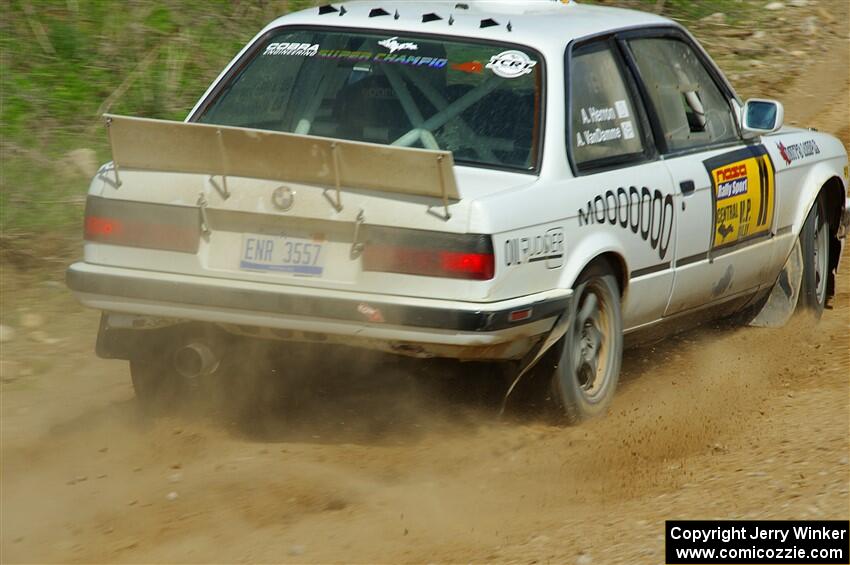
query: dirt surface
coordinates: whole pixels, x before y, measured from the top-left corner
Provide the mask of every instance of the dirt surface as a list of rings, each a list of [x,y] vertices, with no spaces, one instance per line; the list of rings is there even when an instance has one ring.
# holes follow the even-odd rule
[[[800,320],[781,330],[708,328],[627,353],[620,388],[609,417],[577,428],[558,428],[526,418],[500,420],[489,410],[457,402],[403,365],[384,360],[328,361],[290,411],[239,416],[190,410],[179,416],[150,418],[140,412],[133,399],[126,363],[98,360],[92,352],[99,315],[78,307],[61,284],[4,262],[2,297],[4,321],[16,334],[2,345],[2,562],[209,562],[256,561],[323,562],[452,562],[663,563],[663,524],[666,519],[734,519],[849,518],[850,351],[850,261],[844,259],[834,306],[816,327]],[[845,22],[783,94],[788,119],[841,135],[848,145],[849,35]],[[839,22],[850,21],[846,2],[828,3]],[[310,370],[295,361],[291,370],[305,374]]]

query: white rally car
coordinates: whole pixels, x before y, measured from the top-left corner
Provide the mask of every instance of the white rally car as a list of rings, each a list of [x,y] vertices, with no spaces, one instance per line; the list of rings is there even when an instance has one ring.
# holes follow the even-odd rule
[[[554,399],[570,422],[603,412],[618,381],[624,336],[664,332],[708,318],[735,315],[766,325],[781,325],[795,309],[821,313],[831,294],[847,221],[848,157],[842,144],[828,134],[784,126],[781,103],[758,99],[743,103],[704,50],[682,26],[652,14],[549,0],[530,2],[411,2],[372,0],[314,8],[280,18],[264,28],[220,74],[183,123],[106,116],[114,161],[101,169],[91,184],[86,208],[84,261],[70,266],[66,282],[83,304],[103,311],[97,346],[99,356],[129,360],[136,393],[143,402],[219,369],[223,358],[240,365],[260,348],[281,348],[281,341],[343,344],[413,356],[501,362],[514,385],[527,372],[553,383]]]

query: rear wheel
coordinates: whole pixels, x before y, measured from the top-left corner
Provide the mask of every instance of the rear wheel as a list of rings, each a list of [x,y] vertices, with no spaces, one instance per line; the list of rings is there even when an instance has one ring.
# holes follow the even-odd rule
[[[819,197],[811,209],[804,224],[799,237],[803,256],[803,273],[799,299],[797,309],[812,313],[817,320],[821,317],[826,303],[829,268],[829,245],[830,235],[824,207],[823,199]]]
[[[623,343],[619,288],[616,279],[609,268],[594,264],[582,274],[575,287],[571,324],[561,343],[560,356],[552,376],[553,398],[560,407],[567,423],[574,424],[604,413],[610,404],[619,378],[622,357]]]

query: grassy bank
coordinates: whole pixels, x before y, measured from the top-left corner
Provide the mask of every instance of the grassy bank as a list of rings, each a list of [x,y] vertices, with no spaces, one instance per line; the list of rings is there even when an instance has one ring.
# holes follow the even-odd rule
[[[0,226],[4,233],[39,233],[50,230],[76,229],[79,224],[86,187],[94,166],[110,159],[100,115],[107,112],[180,120],[232,56],[267,22],[285,12],[319,3],[315,0],[184,0],[178,3],[164,0],[40,0],[6,2],[0,26]],[[737,73],[745,64],[728,45],[728,31],[752,34],[752,21],[758,21],[762,0],[595,0],[602,3],[657,11],[692,26],[709,49],[721,59],[726,69]]]
[[[39,231],[77,225],[91,167],[110,159],[100,114],[108,112],[181,120],[225,64],[268,21],[288,11],[311,5],[311,0],[268,1],[186,0],[179,3],[159,0],[108,1],[81,0],[53,1],[12,1],[0,22],[0,148],[3,152],[0,173],[0,223],[5,231]]]

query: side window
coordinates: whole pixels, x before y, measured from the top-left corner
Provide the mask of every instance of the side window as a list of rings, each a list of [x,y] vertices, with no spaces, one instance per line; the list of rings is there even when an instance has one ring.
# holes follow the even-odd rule
[[[729,103],[691,47],[681,40],[668,38],[643,38],[629,41],[629,45],[653,106],[656,112],[668,151],[676,151],[737,140],[738,136]]]
[[[608,42],[599,42],[577,48],[573,51],[569,77],[570,90],[571,140],[570,144],[576,169],[583,171],[616,163],[642,158],[644,149],[641,125],[631,93],[625,82],[621,68],[612,52]]]

